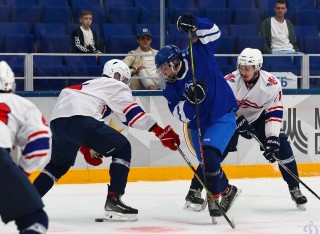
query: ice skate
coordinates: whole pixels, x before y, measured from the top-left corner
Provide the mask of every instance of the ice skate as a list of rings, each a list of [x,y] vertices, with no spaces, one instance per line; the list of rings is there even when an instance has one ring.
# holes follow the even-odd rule
[[[235,186],[231,185],[228,185],[228,189],[227,193],[221,196],[221,199],[220,204],[225,213],[227,213],[231,207],[234,203],[236,199],[241,192],[241,189],[239,189]]]
[[[222,215],[216,203],[208,196],[208,208],[210,216],[214,219],[216,217],[222,216]],[[217,201],[219,202],[219,200],[217,197]]]
[[[138,219],[137,214],[138,214],[138,210],[128,206],[124,204],[121,200],[121,196],[117,194],[108,194],[107,199],[105,205],[105,210],[104,219],[110,221],[135,221]]]
[[[198,212],[204,209],[205,209],[206,205],[207,202],[201,196],[201,191],[200,189],[196,190],[197,189],[192,189],[190,188],[188,193],[185,199],[186,201],[186,202],[183,208],[189,210]]]
[[[298,186],[296,187],[292,187],[290,188],[289,186],[289,190],[291,195],[291,199],[295,202],[298,209],[304,211],[306,210],[305,204],[307,203],[307,199],[306,197],[302,195],[300,188]]]

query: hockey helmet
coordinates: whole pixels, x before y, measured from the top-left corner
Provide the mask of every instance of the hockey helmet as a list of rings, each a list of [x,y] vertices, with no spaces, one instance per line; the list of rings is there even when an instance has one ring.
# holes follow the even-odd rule
[[[238,57],[237,62],[237,68],[238,70],[240,65],[248,66],[252,65],[256,68],[255,69],[256,72],[260,70],[262,66],[263,62],[263,57],[261,52],[259,51],[261,50],[250,48],[245,48],[240,54]]]
[[[164,74],[162,67],[165,65],[167,65],[175,72],[177,71],[173,62],[177,59],[180,63],[181,55],[182,55],[181,51],[177,46],[173,45],[168,45],[164,47],[158,52],[158,53],[155,58],[155,62],[157,70],[157,72],[161,78],[165,79],[166,82],[173,82],[178,78],[174,77],[169,77]]]
[[[1,61],[0,64],[0,91],[9,92],[14,92],[16,84],[15,83],[15,77],[13,72],[9,65],[4,61]]]
[[[117,78],[114,76],[119,75],[119,80],[128,85],[130,84],[131,74],[129,67],[122,61],[117,59],[111,59],[105,63],[103,70],[103,75],[110,78]]]

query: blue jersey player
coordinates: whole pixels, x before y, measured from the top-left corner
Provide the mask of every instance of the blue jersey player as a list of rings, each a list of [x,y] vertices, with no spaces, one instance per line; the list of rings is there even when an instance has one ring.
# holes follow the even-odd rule
[[[220,203],[225,212],[227,212],[240,191],[234,186],[229,184],[227,177],[220,165],[222,154],[236,129],[236,123],[235,112],[238,107],[236,100],[229,86],[220,71],[214,56],[214,50],[217,39],[220,37],[220,30],[214,23],[205,18],[195,18],[191,15],[186,14],[179,17],[177,24],[178,29],[183,32],[193,31],[197,36],[192,45],[193,61],[191,59],[190,48],[181,51],[179,48],[173,45],[168,45],[162,48],[156,56],[155,61],[158,73],[165,81],[165,85],[163,93],[168,102],[169,109],[173,115],[183,122],[188,122],[188,129],[191,134],[192,142],[197,154],[199,161],[202,161],[198,134],[197,117],[200,121],[205,169],[204,174],[207,188],[211,191],[215,198],[220,199]],[[201,197],[200,191],[201,185],[197,179],[193,178],[186,200],[185,208],[189,208],[195,210],[199,210],[204,201]],[[221,216],[221,213],[213,201],[208,198],[208,206],[211,217]],[[203,178],[202,164],[199,164],[197,171],[198,175]],[[199,115],[196,114],[196,103],[194,90],[196,90],[197,101],[199,109]],[[194,63],[194,75],[196,79],[196,85],[193,84],[192,63]]]

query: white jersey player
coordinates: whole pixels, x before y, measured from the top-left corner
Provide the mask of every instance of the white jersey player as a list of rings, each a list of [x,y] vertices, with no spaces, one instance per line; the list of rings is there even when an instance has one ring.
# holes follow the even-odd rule
[[[279,80],[270,73],[261,69],[263,62],[263,58],[261,53],[258,49],[246,48],[240,54],[237,61],[237,70],[226,76],[225,79],[230,86],[237,100],[239,107],[237,113],[237,131],[229,143],[229,149],[235,149],[237,144],[239,134],[247,139],[251,139],[253,134],[257,136],[260,142],[264,143],[265,150],[263,154],[268,161],[272,163],[276,161],[274,157],[278,159],[298,177],[298,172],[296,163],[291,146],[286,135],[282,129],[283,115],[283,100],[282,88]],[[304,205],[307,201],[306,197],[302,195],[299,186],[299,182],[293,178],[290,174],[281,167],[279,167],[284,180],[287,182],[292,199],[296,204],[298,208],[304,210]],[[227,152],[223,155],[226,156]]]
[[[108,220],[137,220],[138,210],[124,204],[121,200],[121,196],[125,193],[125,189],[131,161],[131,147],[130,143],[126,137],[104,123],[103,118],[112,112],[126,125],[135,128],[154,132],[165,147],[176,150],[175,143],[180,144],[179,136],[174,132],[170,126],[163,129],[158,125],[156,121],[137,104],[132,97],[132,93],[128,85],[131,77],[129,67],[121,60],[114,59],[107,62],[104,67],[103,76],[80,84],[63,89],[54,108],[50,125],[53,135],[52,139],[53,143],[51,159],[43,171],[35,180],[34,184],[41,196],[45,195],[59,178],[64,175],[75,162],[77,153],[80,146],[80,151],[84,154],[85,160],[90,164],[95,166],[102,163],[101,159],[102,155],[107,157],[112,156],[112,162],[110,165],[110,176],[111,180],[105,207],[105,213],[104,218]]]
[[[13,93],[15,89],[14,73],[6,62],[2,61],[0,63],[0,159],[0,187],[6,188],[0,194],[0,215],[4,223],[15,221],[20,233],[45,233],[48,227],[48,218],[43,209],[43,204],[39,195],[28,179],[26,175],[36,169],[40,169],[48,159],[50,134],[50,130],[37,107],[29,101]],[[21,147],[21,154],[16,165],[10,155],[10,151],[15,146]]]

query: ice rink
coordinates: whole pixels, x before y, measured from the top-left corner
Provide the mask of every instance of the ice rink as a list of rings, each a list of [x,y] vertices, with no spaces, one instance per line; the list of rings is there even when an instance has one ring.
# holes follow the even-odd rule
[[[315,234],[320,233],[320,201],[301,185],[302,192],[309,200],[306,211],[297,210],[289,194],[286,183],[280,178],[274,179],[247,179],[231,180],[230,183],[242,188],[242,192],[228,214],[234,221],[237,229],[232,229],[223,217],[218,218],[218,225],[213,225],[207,209],[197,213],[182,209],[187,191],[189,187],[189,181],[147,182],[140,182],[128,183],[125,195],[122,200],[129,206],[139,209],[139,220],[135,222],[110,222],[96,223],[94,219],[103,215],[107,188],[107,184],[55,185],[44,198],[47,212],[50,218],[50,225],[48,233],[131,233],[241,233],[245,234],[288,233],[310,233]],[[319,195],[320,191],[320,177],[301,178],[309,187]],[[6,234],[17,233],[14,223],[6,225],[0,223],[0,234]]]

